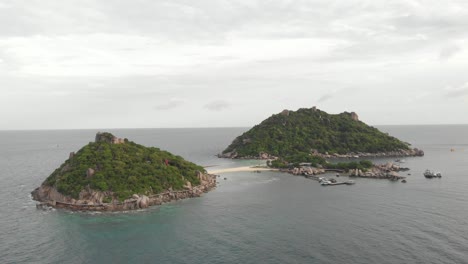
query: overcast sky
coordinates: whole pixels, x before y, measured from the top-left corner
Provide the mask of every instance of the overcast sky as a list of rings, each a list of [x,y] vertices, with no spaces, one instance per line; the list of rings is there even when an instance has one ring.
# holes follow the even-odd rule
[[[66,0],[0,0],[0,129],[121,128],[164,127],[197,127],[252,126],[280,110],[315,106],[330,113],[356,111],[363,121],[371,125],[394,124],[441,124],[468,123],[468,1],[370,0],[366,1],[258,0],[231,1],[217,0]]]

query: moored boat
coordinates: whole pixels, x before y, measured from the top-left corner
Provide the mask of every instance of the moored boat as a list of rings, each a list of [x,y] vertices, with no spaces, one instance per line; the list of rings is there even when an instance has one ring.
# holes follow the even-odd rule
[[[437,172],[431,171],[428,169],[422,174],[427,178],[441,178],[441,176],[442,176],[440,172]]]

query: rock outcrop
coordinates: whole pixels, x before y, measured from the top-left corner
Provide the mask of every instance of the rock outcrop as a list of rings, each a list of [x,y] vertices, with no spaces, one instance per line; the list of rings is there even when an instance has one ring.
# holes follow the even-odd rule
[[[376,178],[383,179],[397,180],[406,178],[406,177],[399,175],[398,172],[408,170],[407,168],[401,168],[399,165],[389,162],[385,164],[375,165],[370,169],[366,171],[363,171],[358,169],[350,170],[350,177]]]
[[[317,168],[309,166],[302,166],[300,167],[296,167],[289,169],[281,169],[280,171],[289,173],[295,175],[299,175],[308,176],[321,174],[325,173],[325,170],[322,168]]]
[[[355,112],[351,112],[350,115],[352,120],[357,121],[359,121],[359,117],[358,116]]]
[[[98,142],[105,142],[115,144],[121,144],[125,143],[125,139],[116,137],[109,133],[105,132],[98,132],[96,135],[95,140],[96,144]]]
[[[93,176],[94,176],[95,172],[95,170],[91,168],[88,168],[86,171],[86,177],[89,178]]]

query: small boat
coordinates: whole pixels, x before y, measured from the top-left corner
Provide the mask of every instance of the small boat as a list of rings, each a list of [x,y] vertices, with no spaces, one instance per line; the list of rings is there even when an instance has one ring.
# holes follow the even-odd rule
[[[355,183],[355,181],[351,180],[349,180],[344,183],[347,185],[354,185]]]
[[[319,178],[319,183],[323,186],[329,185],[333,183],[326,178],[322,177]]]
[[[431,171],[428,169],[422,174],[427,178],[441,178],[441,176],[442,176],[440,172],[437,172]]]
[[[325,186],[333,184],[332,183],[332,182],[325,178],[319,181],[322,186]]]

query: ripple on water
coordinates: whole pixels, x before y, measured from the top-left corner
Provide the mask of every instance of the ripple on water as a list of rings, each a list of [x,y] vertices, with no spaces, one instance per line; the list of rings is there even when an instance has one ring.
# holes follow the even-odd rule
[[[0,198],[5,202],[0,209],[0,262],[5,263],[199,263],[420,263],[465,263],[468,250],[468,213],[465,209],[468,202],[468,179],[464,174],[468,169],[468,152],[461,150],[468,133],[468,125],[459,131],[445,131],[437,129],[436,138],[429,137],[431,128],[425,127],[423,135],[420,128],[388,128],[390,133],[427,150],[424,158],[407,159],[406,165],[412,168],[407,184],[356,178],[357,185],[323,188],[314,181],[299,177],[273,172],[226,174],[227,180],[221,180],[218,188],[200,198],[178,201],[144,210],[102,213],[36,209],[29,193],[43,181],[71,152],[76,150],[94,136],[95,131],[52,131],[15,133],[15,136],[1,132],[0,139],[10,138],[8,142],[3,141],[0,156],[1,177]],[[148,145],[159,146],[197,161],[201,164],[219,164],[223,166],[246,166],[246,162],[227,160],[213,160],[212,154],[218,152],[242,130],[151,130],[122,130],[115,133]],[[443,179],[427,180],[421,174],[426,168],[440,168],[444,174]],[[457,142],[456,152],[452,153],[447,148],[450,142]],[[49,148],[58,144],[60,148]]]

